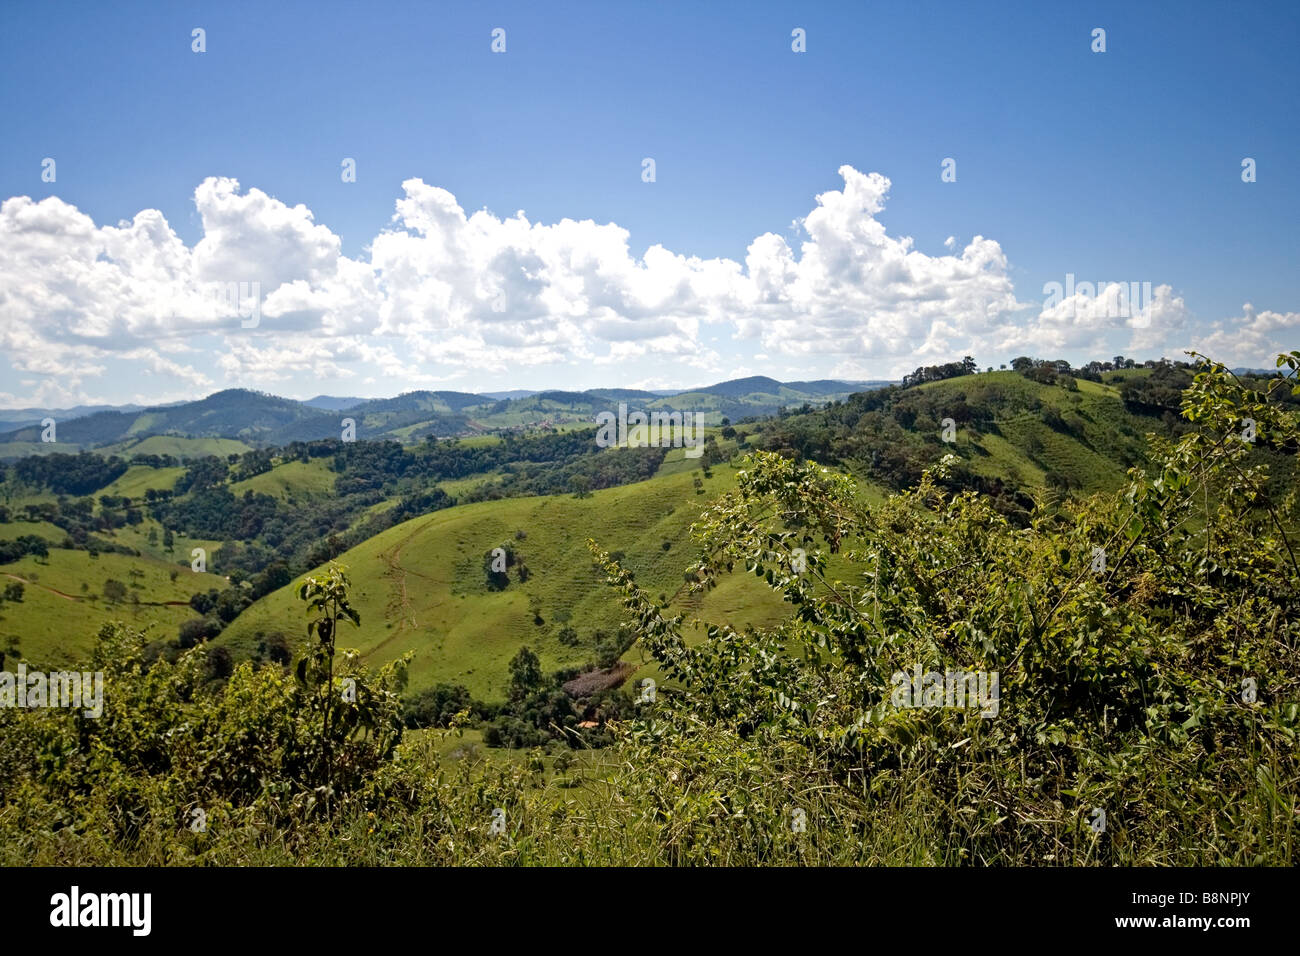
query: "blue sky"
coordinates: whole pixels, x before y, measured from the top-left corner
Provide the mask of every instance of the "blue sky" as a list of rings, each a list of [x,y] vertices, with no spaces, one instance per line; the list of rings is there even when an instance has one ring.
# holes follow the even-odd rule
[[[1300,325],[1297,42],[1300,4],[1216,4],[445,4],[10,4],[0,7],[0,83],[5,129],[0,161],[0,259],[0,404],[175,400],[238,384],[303,398],[316,393],[379,395],[415,388],[493,389],[613,385],[688,386],[753,373],[785,378],[883,378],[970,352],[984,366],[1024,353],[1069,358],[1170,355],[1198,345],[1233,363],[1259,364]],[[1044,285],[1067,276],[1161,287],[1124,314],[1044,308]],[[259,325],[212,312],[204,288],[260,279]],[[570,219],[626,229],[626,255],[607,231],[526,235]],[[448,195],[467,216],[486,208],[496,226],[446,225]],[[794,229],[829,191],[844,197],[813,229]],[[785,241],[751,262],[751,243],[768,232]],[[135,237],[92,234],[134,219]],[[395,202],[406,197],[419,210],[394,223]],[[1257,182],[1241,182],[1242,158],[1256,160]],[[377,235],[406,237],[375,258]],[[506,30],[506,53],[491,52],[492,29]],[[356,182],[341,181],[342,158],[356,159]],[[943,159],[956,159],[956,182],[940,181]],[[206,52],[191,51],[193,27],[206,30]],[[792,29],[806,30],[806,53],[792,51]],[[1106,29],[1106,52],[1091,51],[1095,27]],[[41,181],[44,158],[57,161],[55,182]],[[642,181],[644,158],[655,159],[655,181]],[[643,259],[656,244],[673,263]],[[523,230],[502,225],[523,209]],[[997,246],[967,250],[977,235]]]

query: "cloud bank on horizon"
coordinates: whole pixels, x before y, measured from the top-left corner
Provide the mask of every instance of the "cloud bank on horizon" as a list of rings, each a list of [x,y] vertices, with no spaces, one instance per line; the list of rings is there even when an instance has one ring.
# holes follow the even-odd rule
[[[169,401],[237,385],[288,394],[391,394],[416,388],[516,388],[523,373],[551,387],[569,387],[579,374],[597,373],[605,385],[686,386],[752,373],[805,378],[894,378],[919,366],[974,355],[981,364],[999,364],[1018,354],[1077,360],[1108,358],[1117,351],[1150,358],[1192,347],[1231,364],[1265,365],[1300,328],[1300,312],[1260,311],[1245,303],[1241,315],[1195,325],[1188,307],[1167,283],[1125,308],[1120,285],[1046,301],[1019,301],[1005,253],[997,240],[976,235],[963,246],[950,237],[947,255],[926,255],[905,236],[890,236],[880,220],[891,180],[843,165],[843,188],[818,194],[811,212],[797,222],[797,247],[771,231],[751,241],[743,261],[689,257],[654,244],[638,257],[618,224],[564,219],[551,224],[464,210],[451,192],[417,179],[405,180],[390,226],[371,239],[364,259],[343,256],[341,240],[304,205],[290,205],[229,178],[207,177],[193,193],[203,237],[188,247],[157,209],[147,209],[114,226],[100,225],[63,199],[17,196],[0,203],[0,344],[13,372],[0,377],[0,404],[49,407],[91,401]],[[212,293],[235,283],[258,289],[256,325],[235,303]]]

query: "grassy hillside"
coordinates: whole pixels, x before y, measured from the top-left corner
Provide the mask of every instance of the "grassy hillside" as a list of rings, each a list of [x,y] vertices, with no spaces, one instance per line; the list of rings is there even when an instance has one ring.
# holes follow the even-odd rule
[[[897,488],[913,486],[922,471],[944,454],[956,454],[962,462],[954,478],[955,484],[994,494],[1010,509],[1024,508],[1024,494],[1049,489],[1086,493],[1118,487],[1130,467],[1147,459],[1147,433],[1170,435],[1170,424],[1162,410],[1125,403],[1116,384],[1069,379],[1050,384],[1033,380],[1012,370],[965,375],[910,387],[864,392],[826,409],[793,415],[764,425],[755,445],[841,465],[861,477]],[[1149,370],[1124,372],[1124,380],[1141,379]]]
[[[0,523],[0,540],[12,540],[25,535],[34,535],[42,538],[53,545],[62,541],[66,535],[62,529],[47,521],[30,522],[26,521],[15,521],[17,522]]]
[[[96,492],[97,496],[109,495],[117,497],[142,498],[149,489],[171,491],[180,477],[186,470],[182,467],[155,468],[143,465],[136,465],[129,468],[122,476]]]
[[[199,574],[156,559],[106,553],[93,557],[87,552],[52,549],[46,560],[29,556],[0,568],[0,584],[18,580],[24,584],[24,600],[0,606],[0,646],[16,641],[23,657],[35,667],[55,667],[83,662],[102,624],[118,619],[138,627],[153,625],[158,638],[173,639],[181,622],[194,615],[187,603],[192,593],[226,585],[223,579],[213,574]],[[114,579],[126,586],[126,598],[115,604],[104,596],[105,580]],[[34,533],[29,525],[21,525],[25,533]],[[173,571],[179,572],[173,582]]]
[[[230,484],[230,491],[237,496],[242,496],[248,491],[267,495],[284,500],[293,500],[328,495],[333,491],[335,475],[324,460],[316,459],[306,462],[294,460],[277,463],[270,471]]]
[[[22,458],[32,455],[44,455],[58,453],[74,453],[81,450],[81,446],[74,442],[59,441],[47,443],[36,440],[14,440],[0,442],[0,460],[10,460]]]
[[[142,439],[133,439],[97,448],[97,452],[107,455],[120,455],[128,457],[135,455],[169,455],[181,459],[199,458],[208,455],[226,456],[232,454],[240,454],[251,450],[251,446],[241,441],[225,438],[192,438],[170,435],[153,435]],[[76,449],[59,447],[59,451],[71,451]]]
[[[960,401],[968,406],[993,412],[993,427],[966,429],[958,427],[955,453],[968,459],[973,472],[989,477],[1016,478],[1030,486],[1047,487],[1049,474],[1061,475],[1071,479],[1071,486],[1089,492],[1116,487],[1123,479],[1128,467],[1146,456],[1146,430],[1159,430],[1159,422],[1127,410],[1114,387],[1085,381],[1077,382],[1078,391],[1034,382],[1012,371],[981,374],[919,386],[917,390],[955,405]]]
[[[360,648],[371,664],[383,663],[410,649],[418,652],[411,670],[411,690],[442,682],[462,683],[483,700],[503,697],[509,659],[525,644],[537,651],[547,671],[590,661],[598,631],[612,636],[622,617],[614,596],[594,571],[584,540],[587,535],[624,554],[643,585],[670,598],[682,588],[681,570],[691,555],[687,530],[711,498],[734,485],[734,469],[722,464],[703,482],[706,493],[697,494],[693,483],[699,469],[593,493],[589,497],[551,496],[480,502],[413,519],[375,536],[338,558],[349,568],[364,626],[360,632],[344,632],[340,644]],[[263,634],[279,630],[296,642],[303,630],[301,605],[292,586],[277,590],[245,611],[217,640],[238,654],[250,654]],[[756,618],[771,619],[781,605],[740,575],[733,588],[719,588],[704,609],[745,610]],[[492,548],[506,544],[522,556],[530,573],[523,583],[512,570],[508,587],[496,592],[488,586],[484,560]],[[567,623],[577,631],[579,643],[571,647],[559,641],[559,632]]]

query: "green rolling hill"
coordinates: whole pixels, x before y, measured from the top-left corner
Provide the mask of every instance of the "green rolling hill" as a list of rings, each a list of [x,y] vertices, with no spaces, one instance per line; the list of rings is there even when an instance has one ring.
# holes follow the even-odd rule
[[[29,556],[17,562],[0,566],[0,585],[19,581],[24,587],[23,601],[0,604],[0,646],[16,647],[32,666],[50,669],[84,663],[101,625],[118,619],[138,627],[151,627],[151,635],[161,642],[173,639],[181,623],[194,615],[187,602],[193,592],[226,586],[227,582],[215,574],[201,574],[152,557],[107,553],[92,556],[89,552],[51,548],[46,559]],[[114,580],[125,586],[125,597],[114,601],[105,595],[105,581]]]
[[[288,501],[306,500],[311,498],[327,496],[333,492],[335,475],[321,458],[305,462],[294,460],[277,462],[271,470],[244,480],[233,482],[230,486],[231,493],[241,497],[248,492],[267,495]]]
[[[506,499],[461,506],[405,521],[343,554],[337,560],[349,568],[363,628],[342,634],[339,645],[358,647],[373,664],[389,660],[411,649],[417,653],[411,669],[411,691],[440,682],[462,683],[481,699],[502,698],[509,660],[523,644],[533,647],[548,670],[591,662],[600,632],[612,637],[622,617],[617,598],[594,570],[584,539],[590,535],[608,549],[622,551],[642,583],[671,598],[678,595],[690,553],[689,528],[709,499],[734,483],[734,468],[722,464],[703,482],[707,493],[696,495],[693,480],[700,471],[667,475],[630,485],[598,491],[582,499],[570,495]],[[267,634],[277,631],[296,641],[302,631],[302,609],[292,585],[272,593],[245,611],[216,641],[239,656],[250,654]],[[494,591],[487,582],[485,555],[502,545],[521,555],[529,571],[525,582],[511,570],[507,587]],[[744,603],[766,621],[781,611],[764,588],[749,585]],[[738,595],[719,588],[709,600],[733,604]],[[577,632],[577,644],[563,644],[559,634],[567,624]]]

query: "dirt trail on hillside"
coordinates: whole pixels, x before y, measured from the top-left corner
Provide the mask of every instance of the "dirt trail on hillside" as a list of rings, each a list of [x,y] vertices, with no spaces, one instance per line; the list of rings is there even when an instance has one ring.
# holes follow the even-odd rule
[[[409,573],[421,578],[427,576],[406,568],[400,562],[402,549],[415,537],[425,530],[436,519],[432,517],[427,521],[423,522],[386,551],[379,552],[379,557],[385,562],[386,568],[384,575],[389,579],[392,590],[384,615],[390,619],[397,616],[397,624],[392,630],[370,653],[375,653],[409,629],[418,627],[411,604],[405,579]]]
[[[5,572],[4,576],[20,582],[27,586],[34,587],[56,595],[64,599],[78,603],[85,603],[88,599],[83,596],[69,594],[43,584],[38,581],[31,581],[16,574]],[[139,606],[159,607],[164,606],[189,606],[189,601],[171,601],[153,602],[139,601]]]
[[[18,575],[6,572],[4,576],[20,582],[27,586],[38,588],[54,594],[70,601],[79,602],[85,600],[79,596],[71,595],[39,583],[28,580]]]

